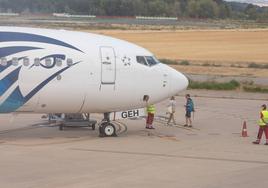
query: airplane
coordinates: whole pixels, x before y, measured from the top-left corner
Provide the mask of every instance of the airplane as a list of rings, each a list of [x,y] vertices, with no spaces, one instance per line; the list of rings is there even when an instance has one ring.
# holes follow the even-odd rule
[[[73,31],[34,28],[20,27],[10,27],[0,26],[0,113],[104,113],[104,120],[100,124],[99,131],[106,136],[114,135],[115,131],[115,127],[108,117],[109,113],[114,112],[131,109],[142,108],[148,104],[142,99],[146,96],[150,97],[149,104],[154,104],[174,95],[188,87],[188,80],[183,74],[168,66],[162,63],[149,51],[139,46],[129,42],[102,35]]]

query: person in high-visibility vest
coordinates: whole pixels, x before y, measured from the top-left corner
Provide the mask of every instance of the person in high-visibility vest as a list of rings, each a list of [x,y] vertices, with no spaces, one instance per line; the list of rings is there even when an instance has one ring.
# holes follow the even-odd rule
[[[260,115],[260,120],[258,121],[259,129],[257,137],[257,140],[252,143],[254,144],[258,144],[260,143],[263,132],[264,132],[266,137],[266,141],[265,145],[268,145],[268,115],[267,106],[264,104],[261,106],[262,108]]]
[[[153,126],[154,115],[156,111],[155,108],[156,107],[152,104],[149,104],[148,101],[149,101],[149,97],[147,94],[144,98],[144,100],[147,104],[146,108],[147,114],[146,125],[146,129],[156,129]]]

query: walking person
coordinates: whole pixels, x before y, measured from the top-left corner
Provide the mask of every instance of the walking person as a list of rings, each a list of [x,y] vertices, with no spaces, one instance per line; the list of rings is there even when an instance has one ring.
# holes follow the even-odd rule
[[[168,126],[171,121],[172,120],[174,125],[176,125],[175,116],[176,103],[175,98],[173,95],[170,99],[168,107],[168,111],[169,117],[167,124]]]
[[[146,118],[146,129],[156,129],[153,126],[154,116],[156,109],[155,111],[155,106],[153,104],[149,104],[148,101],[149,101],[149,97],[150,96],[146,95],[143,100],[146,102],[147,120]]]
[[[194,114],[195,108],[194,110],[194,105],[193,101],[190,96],[190,94],[186,94],[185,98],[186,98],[185,110],[186,112],[185,116],[186,120],[186,125],[185,123],[184,127],[192,127],[192,121],[191,116],[192,118],[192,111]]]
[[[265,133],[266,141],[265,145],[268,145],[268,114],[267,107],[264,103],[261,107],[262,109],[260,113],[260,120],[258,121],[259,129],[257,137],[257,140],[252,143],[254,144],[259,144],[261,140],[263,132]]]

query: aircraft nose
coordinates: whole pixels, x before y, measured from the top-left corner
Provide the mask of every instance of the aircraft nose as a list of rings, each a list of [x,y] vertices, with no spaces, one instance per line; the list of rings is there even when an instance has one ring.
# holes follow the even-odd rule
[[[174,95],[181,91],[185,90],[188,86],[189,82],[185,75],[184,75],[181,73],[173,69],[172,71],[171,78],[171,94]]]

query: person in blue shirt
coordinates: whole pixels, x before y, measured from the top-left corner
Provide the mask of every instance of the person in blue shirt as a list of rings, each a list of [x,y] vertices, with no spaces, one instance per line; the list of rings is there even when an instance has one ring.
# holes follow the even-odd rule
[[[186,103],[185,107],[186,115],[185,113],[186,120],[186,124],[183,126],[188,127],[186,126],[191,127],[192,127],[192,121],[191,116],[192,112],[194,112],[195,111],[194,106],[193,100],[191,99],[190,94],[186,94]]]

